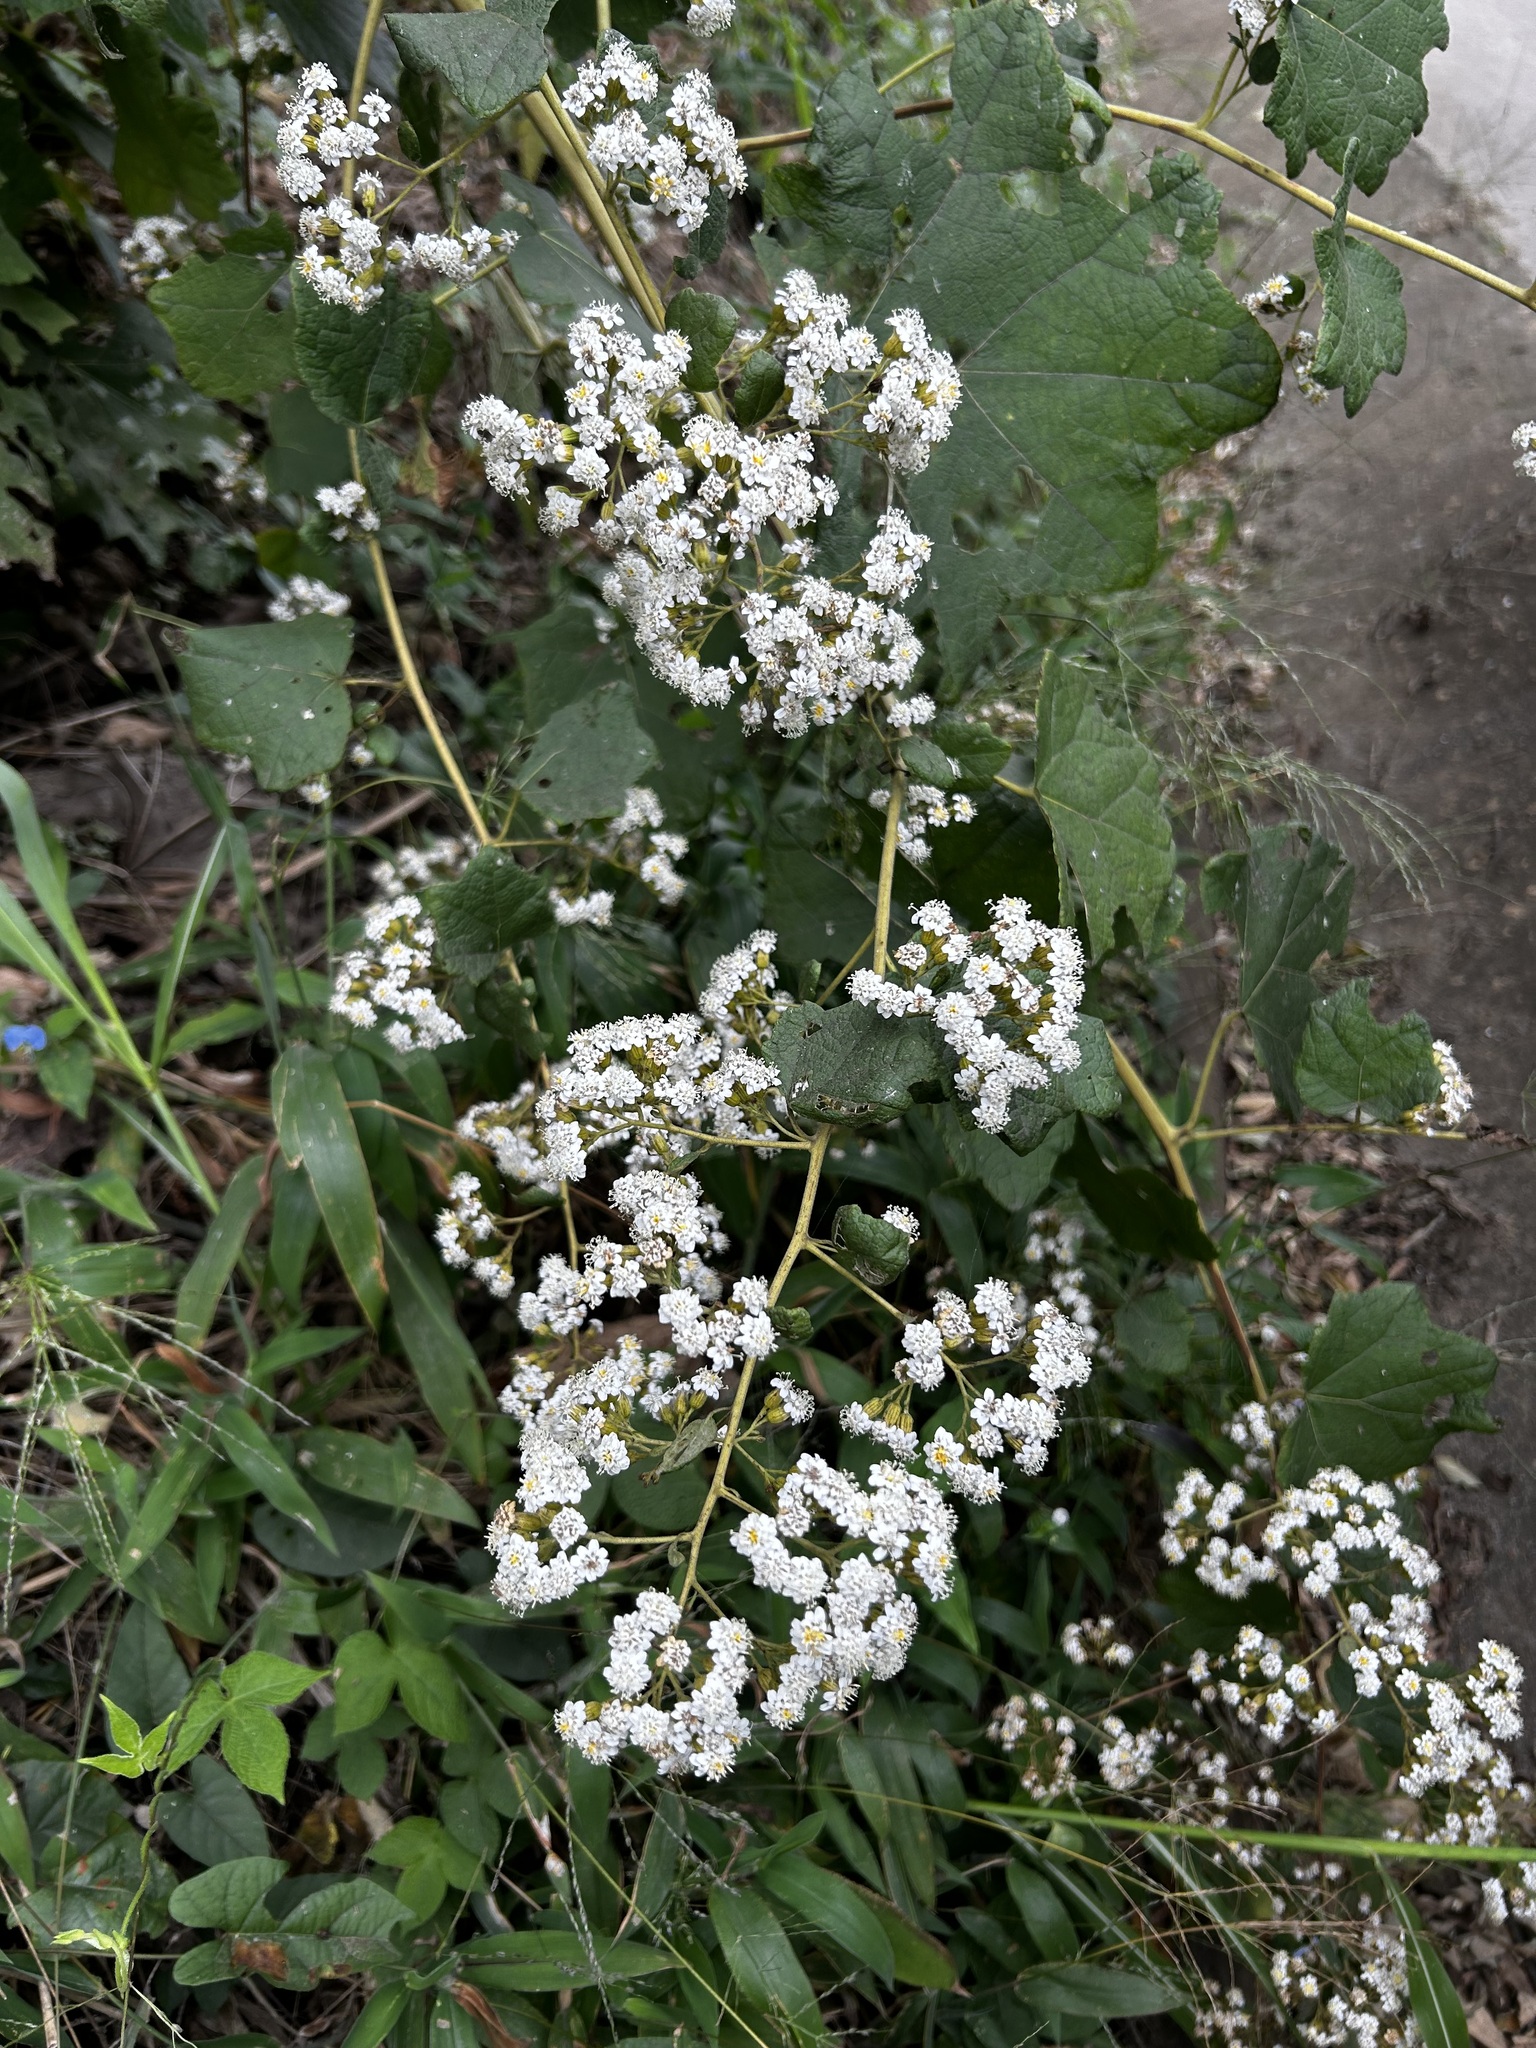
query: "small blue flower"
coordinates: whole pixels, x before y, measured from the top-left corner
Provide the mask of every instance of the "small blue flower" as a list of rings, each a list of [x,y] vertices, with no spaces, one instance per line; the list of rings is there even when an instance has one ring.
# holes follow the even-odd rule
[[[0,1034],[0,1044],[7,1054],[19,1054],[25,1057],[41,1052],[47,1045],[47,1033],[43,1027],[36,1025],[9,1025]]]

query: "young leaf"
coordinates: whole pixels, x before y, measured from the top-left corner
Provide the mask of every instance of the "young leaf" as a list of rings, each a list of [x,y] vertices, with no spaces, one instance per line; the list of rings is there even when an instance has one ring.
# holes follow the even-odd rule
[[[248,757],[263,788],[282,791],[337,766],[350,730],[350,706],[341,680],[351,655],[352,627],[345,621],[318,615],[290,621],[238,627],[188,629],[179,665],[196,738],[211,749]]]
[[[421,897],[435,927],[438,955],[451,971],[479,981],[498,967],[503,954],[520,941],[550,929],[553,922],[547,882],[536,871],[522,866],[511,852],[489,846],[479,852],[455,881],[425,889]]]
[[[1365,194],[1378,191],[1394,158],[1423,127],[1429,108],[1421,70],[1430,50],[1447,48],[1450,33],[1442,0],[1398,0],[1386,7],[1378,0],[1299,0],[1283,9],[1273,31],[1279,50],[1279,70],[1264,111],[1264,122],[1285,144],[1288,175],[1298,178],[1312,149],[1333,169],[1342,173],[1350,144],[1359,143],[1355,175]]]
[[[1358,414],[1380,373],[1398,375],[1404,363],[1408,329],[1402,303],[1403,280],[1398,269],[1379,248],[1346,234],[1346,221],[1352,178],[1358,164],[1358,145],[1350,141],[1333,224],[1314,234],[1314,252],[1323,293],[1323,307],[1312,374],[1329,389],[1343,388],[1346,416]]]
[[[514,9],[501,0],[491,0],[485,11],[456,16],[392,14],[385,17],[391,35],[405,62],[418,72],[436,72],[467,113],[477,121],[490,119],[539,83],[547,64],[542,26],[550,11],[549,4]]]
[[[1037,798],[1053,826],[1063,873],[1069,865],[1082,888],[1092,952],[1099,956],[1113,947],[1116,910],[1123,907],[1144,937],[1148,935],[1175,874],[1173,833],[1161,801],[1157,760],[1134,734],[1110,722],[1097,707],[1093,673],[1048,655],[1038,707]],[[1069,901],[1064,882],[1061,901]]]
[[[1368,1480],[1387,1479],[1425,1462],[1441,1436],[1457,1430],[1493,1431],[1498,1426],[1484,1411],[1482,1397],[1498,1370],[1496,1354],[1483,1343],[1432,1324],[1418,1290],[1408,1283],[1382,1283],[1359,1294],[1335,1293],[1324,1325],[1311,1343],[1302,1372],[1306,1395],[1305,1407],[1285,1434],[1278,1463],[1282,1484],[1300,1485],[1323,1467],[1344,1463]]]
[[[294,319],[291,305],[273,311],[267,301],[280,278],[271,265],[251,255],[226,254],[212,261],[196,256],[151,288],[150,301],[172,334],[181,371],[190,384],[210,397],[245,403],[258,393],[275,391],[296,374],[293,343]]]
[[[396,1636],[391,1648],[396,1681],[403,1706],[417,1724],[428,1733],[447,1743],[465,1740],[468,1730],[461,1689],[453,1668],[439,1652],[402,1634]]]
[[[230,1701],[276,1706],[288,1705],[316,1681],[317,1673],[308,1667],[270,1653],[253,1651],[242,1657],[225,1672],[223,1683]]]
[[[323,1222],[344,1273],[368,1322],[376,1329],[383,1313],[385,1285],[378,1220],[369,1175],[346,1099],[331,1059],[318,1049],[301,1043],[288,1046],[272,1074],[272,1104],[277,1136],[290,1166],[305,1166]]]
[[[1346,932],[1355,871],[1336,847],[1300,828],[1301,854],[1292,853],[1293,828],[1281,825],[1255,831],[1245,854],[1223,855],[1207,864],[1201,884],[1207,909],[1226,913],[1236,925],[1242,948],[1239,999],[1277,1098],[1289,1115],[1299,1115],[1301,1106],[1294,1071],[1315,989],[1308,969],[1323,951],[1339,952]]]
[[[147,1604],[136,1598],[129,1602],[117,1635],[105,1683],[106,1693],[141,1725],[153,1725],[172,1715],[190,1690],[189,1674],[164,1624]],[[173,1467],[176,1453],[166,1469]]]
[[[1309,1014],[1296,1064],[1296,1083],[1304,1103],[1325,1115],[1392,1123],[1408,1111],[1435,1098],[1440,1084],[1429,1028],[1422,1018],[1411,1012],[1390,1025],[1379,1024],[1370,1013],[1370,981],[1356,980],[1315,1001]]]
[[[777,358],[766,350],[755,350],[746,360],[738,377],[733,397],[733,410],[739,425],[747,429],[767,418],[778,404],[785,386],[785,373]]]

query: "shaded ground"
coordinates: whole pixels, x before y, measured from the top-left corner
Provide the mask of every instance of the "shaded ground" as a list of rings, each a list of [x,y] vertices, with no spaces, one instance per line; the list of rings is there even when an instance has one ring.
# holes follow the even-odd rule
[[[1520,1129],[1523,1090],[1536,1065],[1536,685],[1536,486],[1512,472],[1509,432],[1536,412],[1536,314],[1411,256],[1403,260],[1410,349],[1402,376],[1383,381],[1358,419],[1346,422],[1337,396],[1315,411],[1295,391],[1228,465],[1244,504],[1249,581],[1238,607],[1284,662],[1263,717],[1274,739],[1387,797],[1429,828],[1439,873],[1425,867],[1423,903],[1366,856],[1358,898],[1373,974],[1389,1005],[1419,1008],[1463,1058],[1485,1123]],[[1453,1578],[1453,1649],[1464,1655],[1482,1634],[1500,1634],[1536,1672],[1536,1604],[1524,1592],[1536,1560],[1536,1157],[1465,1168],[1455,1185],[1480,1220],[1452,1216],[1415,1251],[1409,1275],[1424,1284],[1437,1319],[1497,1341],[1505,1363],[1491,1404],[1505,1424],[1500,1437],[1460,1437],[1445,1446],[1477,1485],[1444,1484],[1438,1517]],[[1481,0],[1451,10],[1457,56],[1431,60],[1432,124],[1366,210],[1512,277],[1536,262],[1536,115],[1518,77],[1536,72],[1536,35]],[[1148,108],[1198,118],[1222,53],[1225,10],[1218,0],[1141,0],[1137,99]],[[1282,266],[1314,271],[1309,240],[1318,217],[1238,170],[1220,170],[1228,251],[1254,282]],[[1250,94],[1220,124],[1228,139],[1279,167],[1282,155],[1260,123],[1261,96]],[[1314,159],[1303,181],[1331,193],[1334,175]],[[1441,166],[1464,151],[1466,187]]]

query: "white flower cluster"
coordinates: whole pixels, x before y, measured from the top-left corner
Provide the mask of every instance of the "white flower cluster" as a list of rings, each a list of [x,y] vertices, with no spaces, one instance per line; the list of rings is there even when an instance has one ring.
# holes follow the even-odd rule
[[[612,1655],[603,1673],[613,1695],[606,1703],[568,1701],[556,1715],[556,1731],[591,1762],[608,1763],[629,1743],[653,1757],[662,1776],[690,1775],[717,1782],[728,1775],[751,1729],[740,1709],[740,1695],[751,1679],[752,1635],[743,1622],[724,1616],[711,1620],[702,1646],[674,1633],[682,1612],[668,1595],[641,1593],[634,1609],[614,1620]],[[701,1649],[705,1668],[696,1679],[692,1673]],[[677,1696],[669,1706],[660,1703],[673,1693]]]
[[[920,866],[932,858],[932,850],[928,833],[953,825],[973,822],[977,812],[974,801],[965,794],[950,794],[926,783],[914,782],[907,786],[897,828],[897,848],[904,858]],[[874,789],[869,800],[872,807],[881,813],[888,810],[893,791],[886,787]]]
[[[1153,1773],[1166,1739],[1160,1731],[1151,1727],[1133,1732],[1118,1715],[1110,1713],[1104,1717],[1100,1728],[1105,1739],[1098,1753],[1099,1768],[1106,1784],[1115,1792],[1129,1792],[1141,1784]]]
[[[1252,37],[1262,35],[1270,20],[1272,11],[1270,0],[1228,0],[1228,11],[1243,34]]]
[[[607,825],[597,847],[602,858],[635,871],[664,907],[675,907],[686,891],[686,883],[673,864],[687,855],[688,842],[685,836],[664,830],[665,814],[653,791],[641,785],[628,789],[621,813]]]
[[[1112,1616],[1102,1615],[1096,1619],[1066,1624],[1061,1633],[1061,1647],[1068,1660],[1078,1666],[1093,1664],[1106,1669],[1126,1669],[1134,1660],[1135,1650],[1119,1636],[1117,1623]]]
[[[585,1177],[589,1151],[627,1139],[638,1141],[630,1163],[650,1162],[690,1148],[708,1134],[740,1138],[776,1133],[784,1109],[778,1070],[746,1048],[761,1040],[787,1003],[772,963],[776,936],[764,930],[716,962],[698,1012],[623,1018],[574,1033],[544,1092],[527,1085],[507,1101],[476,1104],[458,1122],[459,1135],[490,1147],[504,1177],[544,1188]]]
[[[1512,444],[1516,451],[1515,467],[1518,473],[1528,478],[1536,478],[1536,421],[1527,421],[1516,428],[1511,437]]]
[[[1258,316],[1279,317],[1288,310],[1286,302],[1293,283],[1289,273],[1281,272],[1266,278],[1257,289],[1245,295],[1243,302],[1248,311]]]
[[[932,900],[913,912],[919,936],[898,948],[893,959],[903,979],[890,980],[860,969],[850,983],[850,997],[886,1016],[929,1014],[956,1059],[956,1092],[972,1103],[976,1125],[991,1132],[1006,1129],[1015,1090],[1043,1090],[1054,1075],[1074,1071],[1082,1061],[1075,1033],[1083,990],[1084,957],[1075,932],[1036,921],[1024,899],[1006,896],[989,905],[993,921],[983,934],[965,933],[946,904]]]
[[[714,189],[734,196],[746,187],[746,166],[737,148],[734,127],[718,111],[710,81],[702,71],[689,71],[673,83],[665,104],[658,104],[660,81],[655,65],[620,34],[610,33],[599,57],[583,64],[561,100],[568,115],[585,129],[591,161],[605,177],[614,178],[630,173],[644,179],[648,205],[675,219],[686,234],[703,226]],[[731,16],[731,5],[694,8],[689,20],[697,13],[724,27]],[[654,107],[657,132],[653,134],[639,110]]]
[[[345,956],[338,972],[330,1002],[331,1012],[365,1029],[378,1023],[381,1010],[397,1019],[385,1027],[385,1040],[398,1052],[436,1048],[465,1038],[458,1022],[440,1006],[430,984],[434,930],[416,896],[405,895],[373,905],[364,918],[363,945]]]
[[[1296,1724],[1323,1735],[1337,1725],[1337,1713],[1318,1694],[1311,1666],[1304,1659],[1288,1656],[1282,1644],[1253,1626],[1244,1625],[1231,1652],[1216,1657],[1198,1648],[1190,1658],[1189,1677],[1199,1699],[1207,1705],[1219,1703],[1233,1713],[1240,1725],[1253,1729],[1265,1742],[1280,1743]]]
[[[1330,395],[1329,389],[1319,381],[1314,373],[1314,367],[1317,348],[1317,337],[1310,330],[1302,329],[1297,332],[1285,348],[1285,358],[1290,361],[1297,387],[1310,405],[1319,406],[1326,404]]]
[[[768,423],[748,432],[703,410],[682,383],[691,345],[678,333],[652,336],[650,349],[624,327],[617,307],[592,305],[567,331],[574,380],[565,393],[569,425],[514,412],[498,398],[482,397],[465,409],[463,428],[482,448],[487,482],[504,496],[527,497],[535,469],[562,469],[567,482],[544,489],[539,521],[551,533],[574,532],[589,509],[597,510],[583,534],[614,561],[603,587],[604,600],[628,618],[656,673],[695,704],[723,707],[744,689],[740,715],[751,730],[771,714],[777,731],[793,737],[841,718],[870,695],[884,696],[892,726],[905,732],[935,716],[930,698],[906,694],[922,650],[904,615],[890,605],[911,596],[932,547],[898,509],[887,510],[863,559],[845,582],[805,575],[812,551],[801,530],[837,507],[838,489],[816,471],[813,435]],[[860,377],[863,432],[894,468],[915,471],[946,432],[960,389],[950,358],[933,349],[916,314],[898,313],[883,350],[865,330],[846,327],[847,302],[822,296],[803,272],[786,279],[766,337],[786,344],[792,415],[804,423],[823,417],[832,375]],[[705,664],[700,653],[724,602],[733,604],[754,666]],[[757,542],[772,527],[771,564]],[[750,562],[751,583],[733,565]]]
[[[693,0],[686,17],[686,26],[693,34],[709,37],[719,34],[733,23],[735,14],[735,0]]]
[[[1079,1261],[1085,1226],[1079,1218],[1063,1217],[1051,1209],[1031,1212],[1024,1250],[1025,1264],[1038,1270],[1038,1290],[1048,1292],[1066,1317],[1077,1326],[1089,1346],[1097,1346],[1100,1334],[1095,1324],[1096,1308],[1087,1289],[1087,1277]]]
[[[1396,1918],[1379,1909],[1351,1932],[1347,1964],[1334,1983],[1324,1976],[1315,1943],[1298,1955],[1277,1947],[1266,1958],[1275,1989],[1304,2048],[1411,2048],[1422,2039],[1412,2015],[1403,1934]]]
[[[378,514],[371,504],[366,486],[360,482],[349,480],[337,486],[320,487],[315,493],[316,505],[335,522],[331,528],[331,538],[337,541],[353,540],[379,532],[380,522]]]
[[[285,191],[302,204],[297,271],[323,299],[361,313],[380,298],[385,278],[411,264],[460,282],[472,278],[515,242],[515,233],[494,234],[474,224],[438,233],[419,233],[409,242],[389,230],[385,185],[372,171],[354,171],[349,195],[345,188],[327,195],[328,174],[373,158],[379,151],[381,129],[394,117],[389,101],[373,91],[362,97],[355,118],[339,95],[334,74],[323,64],[314,64],[300,74],[276,136],[276,170]]]
[[[1419,1133],[1455,1130],[1473,1109],[1474,1093],[1448,1042],[1438,1040],[1433,1042],[1433,1057],[1440,1076],[1440,1089],[1433,1102],[1420,1105],[1408,1113],[1403,1122]]]
[[[194,253],[196,242],[194,230],[174,216],[147,216],[136,221],[130,232],[120,240],[119,248],[124,277],[129,284],[141,290],[172,275]]]
[[[282,583],[267,605],[268,617],[275,621],[284,622],[311,615],[338,617],[347,615],[350,610],[350,598],[321,581],[302,574],[297,574]]]
[[[1426,1839],[1487,1845],[1500,1839],[1503,1812],[1529,1809],[1532,1788],[1515,1780],[1508,1755],[1496,1743],[1517,1739],[1525,1732],[1520,1700],[1524,1668],[1506,1646],[1487,1638],[1480,1645],[1480,1662],[1473,1672],[1453,1681],[1420,1674],[1416,1669],[1398,1672],[1396,1691],[1423,1704],[1428,1724],[1412,1737],[1400,1783],[1404,1794],[1419,1801],[1438,1793],[1436,1825],[1426,1832]],[[1410,1676],[1419,1682],[1406,1694],[1403,1679]]]
[[[382,900],[392,900],[425,887],[455,880],[478,850],[478,842],[471,834],[438,836],[419,849],[404,844],[396,847],[391,858],[376,864],[372,877],[375,894]]]
[[[1042,1694],[1012,1695],[991,1716],[987,1734],[1010,1757],[1024,1751],[1020,1788],[1027,1798],[1047,1805],[1075,1786],[1074,1760],[1077,1753],[1073,1718],[1054,1707]]]
[[[1380,1558],[1397,1565],[1417,1590],[1437,1582],[1440,1569],[1427,1550],[1404,1534],[1398,1509],[1398,1489],[1385,1482],[1365,1483],[1347,1466],[1320,1471],[1307,1485],[1284,1489],[1270,1509],[1251,1499],[1246,1482],[1234,1479],[1217,1486],[1195,1467],[1185,1470],[1166,1513],[1161,1552],[1173,1566],[1198,1553],[1195,1571],[1201,1582],[1230,1598],[1242,1599],[1255,1584],[1277,1581],[1283,1563],[1314,1598],[1325,1598],[1351,1576],[1368,1576]],[[1267,1513],[1259,1552],[1224,1533]],[[1358,1554],[1372,1558],[1370,1566],[1352,1567],[1347,1560]]]
[[[216,436],[205,437],[200,452],[202,461],[212,469],[211,487],[226,506],[247,505],[258,508],[267,502],[268,488],[266,478],[254,460],[254,441],[250,432],[242,431],[233,442]]]
[[[1028,0],[1031,7],[1042,16],[1048,27],[1054,28],[1074,19],[1076,15],[1076,0]]]

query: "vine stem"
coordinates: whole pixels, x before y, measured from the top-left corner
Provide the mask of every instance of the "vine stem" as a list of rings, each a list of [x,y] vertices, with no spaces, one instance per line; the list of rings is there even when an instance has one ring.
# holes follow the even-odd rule
[[[677,1598],[679,1606],[685,1609],[696,1582],[699,1555],[713,1512],[725,1490],[730,1461],[741,1430],[742,1420],[757,1361],[749,1359],[743,1363],[724,1438],[720,1444],[714,1475],[690,1538],[685,1578]],[[808,1242],[814,1204],[833,1127],[825,1124],[818,1131],[809,1156],[806,1180],[794,1229],[769,1289],[768,1306],[775,1305],[798,1257]]]
[[[1171,1124],[1132,1061],[1112,1036],[1109,1042],[1119,1077],[1149,1124],[1166,1157],[1180,1192],[1192,1203],[1199,1217],[1198,1198],[1183,1158],[1181,1133]],[[1258,1399],[1267,1404],[1269,1390],[1238,1310],[1218,1261],[1198,1262],[1207,1289],[1219,1307],[1243,1357]]]
[[[887,810],[877,894],[873,947],[872,971],[877,975],[883,975],[886,967],[893,894],[895,861],[898,848],[899,824],[903,806],[905,787],[905,772],[899,769],[894,774]]]
[[[1223,140],[1199,123],[1111,102],[1107,110],[1115,119],[1171,133],[1238,166],[1329,218],[1334,218],[1337,202],[1287,177],[1259,159]],[[1527,287],[1493,273],[1442,248],[1350,211],[1346,216],[1347,227],[1448,268],[1536,311],[1536,282]],[[813,129],[803,128],[738,139],[737,147],[743,154],[787,147],[811,140]],[[896,120],[952,110],[954,98],[946,96],[897,107],[891,111]]]

